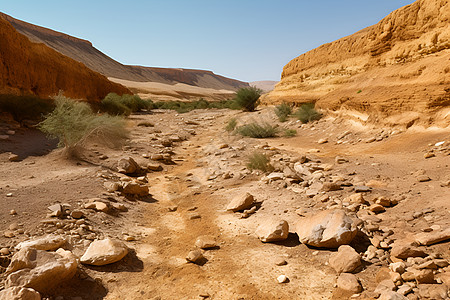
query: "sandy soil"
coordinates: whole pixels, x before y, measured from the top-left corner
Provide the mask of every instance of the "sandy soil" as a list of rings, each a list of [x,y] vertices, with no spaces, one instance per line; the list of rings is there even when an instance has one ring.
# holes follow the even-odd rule
[[[449,155],[450,129],[424,129],[412,127],[407,130],[369,127],[329,116],[313,124],[301,125],[294,121],[279,123],[281,128],[297,129],[297,136],[290,138],[283,137],[260,140],[240,137],[226,132],[224,128],[230,118],[235,117],[242,123],[248,120],[265,120],[277,123],[271,107],[254,113],[246,113],[224,110],[199,110],[184,114],[160,111],[134,115],[129,118],[131,137],[124,149],[108,149],[92,143],[83,154],[83,161],[66,160],[57,149],[44,156],[25,156],[19,162],[9,162],[7,152],[0,154],[0,232],[8,231],[11,225],[18,224],[12,238],[0,237],[0,247],[12,248],[20,241],[57,231],[57,227],[45,225],[47,206],[57,203],[66,203],[79,209],[85,199],[97,197],[124,204],[129,211],[107,214],[84,209],[87,224],[93,227],[91,233],[83,235],[60,231],[69,237],[76,255],[81,255],[92,238],[112,237],[122,239],[130,235],[136,239],[125,243],[133,250],[124,260],[106,267],[82,267],[74,279],[57,290],[50,297],[61,296],[65,299],[78,296],[87,299],[345,299],[350,296],[335,288],[337,273],[326,263],[333,250],[311,248],[299,243],[297,235],[291,233],[287,241],[277,243],[261,243],[254,234],[256,227],[268,218],[283,218],[292,226],[301,214],[313,213],[334,205],[354,191],[352,186],[328,193],[330,200],[325,203],[309,197],[283,181],[268,183],[260,180],[263,174],[246,170],[247,156],[255,149],[266,152],[275,161],[292,161],[303,155],[330,167],[327,176],[339,176],[353,184],[373,182],[373,190],[364,196],[369,200],[381,195],[400,200],[399,204],[378,215],[381,220],[380,227],[393,229],[393,240],[425,230],[432,225],[450,226],[450,190],[447,185],[450,172]],[[124,176],[114,172],[118,158],[132,156],[142,165],[149,163],[148,154],[172,151],[173,164],[164,164],[162,172],[151,172],[146,175],[151,197],[135,200],[106,192],[103,183]],[[257,212],[246,218],[240,218],[241,214],[226,212],[225,208],[232,197],[246,192],[252,193],[259,204]],[[202,266],[186,262],[185,257],[194,248],[196,237],[207,234],[214,236],[220,247],[203,252],[207,260]],[[357,275],[366,291],[356,299],[368,299],[376,286],[375,275],[386,262],[365,265]],[[450,260],[449,244],[444,242],[427,248],[427,253],[439,253],[443,258]],[[161,147],[161,141],[175,135],[182,139],[170,147]],[[363,253],[367,247],[367,240],[358,239],[351,245]],[[283,274],[289,277],[290,283],[279,284],[275,278]],[[426,173],[432,180],[418,183],[417,174]],[[336,155],[346,157],[349,161],[340,165],[335,162]],[[154,127],[136,126],[143,121],[154,123]],[[6,267],[8,257],[0,257],[0,266]],[[276,261],[281,258],[287,261],[285,266],[277,266]],[[412,213],[425,211],[422,217],[411,218]],[[432,150],[435,157],[425,159],[424,154]],[[372,136],[380,141],[365,143]],[[28,136],[29,132],[20,135],[20,129],[16,138]],[[318,144],[321,138],[326,138],[328,143]],[[443,147],[434,145],[445,140]]]

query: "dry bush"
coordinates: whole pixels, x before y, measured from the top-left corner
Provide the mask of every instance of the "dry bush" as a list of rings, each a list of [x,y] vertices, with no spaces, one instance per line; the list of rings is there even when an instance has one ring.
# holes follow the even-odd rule
[[[100,143],[110,147],[114,147],[120,145],[127,137],[127,131],[125,127],[125,122],[122,117],[105,115],[98,115],[93,112],[88,104],[71,100],[61,95],[55,97],[56,108],[46,116],[45,120],[38,124],[38,128],[52,138],[57,138],[59,142],[58,146],[64,147],[68,156],[77,156],[82,149],[86,142],[95,140],[96,143]]]

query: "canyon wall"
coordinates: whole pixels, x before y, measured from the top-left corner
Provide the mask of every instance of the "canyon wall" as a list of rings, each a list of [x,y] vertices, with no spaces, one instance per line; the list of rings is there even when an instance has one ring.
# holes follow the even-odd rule
[[[349,110],[363,113],[365,119],[376,121],[385,121],[395,115],[405,122],[420,118],[432,123],[434,118],[443,118],[450,122],[450,5],[448,0],[419,0],[391,13],[377,24],[362,30],[354,34],[324,45],[301,55],[288,63],[283,69],[281,80],[273,91],[263,98],[263,104],[277,104],[283,102],[294,103],[315,102],[319,108],[334,110]]]

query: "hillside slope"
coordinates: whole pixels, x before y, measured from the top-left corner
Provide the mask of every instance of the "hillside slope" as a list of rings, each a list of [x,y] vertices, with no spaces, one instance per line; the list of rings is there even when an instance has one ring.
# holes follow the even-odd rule
[[[167,84],[172,84],[181,83],[206,88],[230,90],[235,90],[241,87],[249,86],[247,83],[217,75],[210,71],[202,70],[167,68],[161,68],[124,65],[109,57],[94,47],[91,42],[73,37],[65,34],[18,20],[0,12],[0,17],[11,23],[17,31],[28,37],[31,41],[43,43],[57,51],[71,58],[84,64],[91,69],[100,73],[108,77],[138,82],[157,82]]]
[[[128,89],[121,85],[111,82],[104,76],[89,69],[82,64],[57,52],[42,44],[31,43],[28,38],[19,33],[4,19],[0,18],[0,94],[25,95],[35,95],[44,98],[57,94],[62,90],[66,96],[73,98],[91,100],[93,101],[102,99],[110,92],[115,92],[119,94],[130,93]]]
[[[401,8],[391,13],[377,24],[331,43],[325,44],[292,60],[284,67],[281,81],[271,93],[264,98],[263,103],[293,102],[298,103],[314,101],[319,107],[333,110],[344,109],[362,112],[363,119],[375,121],[403,122],[410,123],[420,118],[430,123],[440,119],[446,124],[450,124],[450,5],[448,0],[418,0],[412,4]],[[386,119],[387,115],[393,118]]]

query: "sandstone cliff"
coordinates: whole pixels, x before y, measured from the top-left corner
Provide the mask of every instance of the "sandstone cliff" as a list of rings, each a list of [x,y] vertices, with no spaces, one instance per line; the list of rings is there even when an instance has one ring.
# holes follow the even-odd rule
[[[316,102],[319,107],[333,110],[344,109],[363,112],[363,119],[386,121],[386,116],[400,115],[401,122],[410,122],[421,117],[432,123],[433,118],[450,118],[450,5],[448,0],[418,0],[412,4],[401,8],[391,13],[377,24],[331,43],[325,44],[292,60],[284,67],[281,80],[273,91],[263,99],[264,103],[294,102]]]
[[[82,64],[72,59],[65,56],[43,44],[32,43],[28,38],[17,32],[11,24],[0,17],[0,94],[25,95],[35,95],[44,98],[58,94],[62,90],[66,96],[77,99],[84,99],[93,101],[102,99],[110,92],[115,92],[119,94],[127,93],[131,93],[128,89],[121,85],[111,82],[104,76],[89,69]]]
[[[43,43],[57,51],[71,58],[84,64],[91,69],[108,77],[137,82],[155,82],[167,84],[174,84],[181,83],[206,88],[229,90],[235,90],[249,85],[247,83],[217,75],[210,71],[201,70],[170,68],[161,68],[123,65],[109,57],[97,49],[88,41],[80,39],[55,31],[18,20],[0,12],[0,17],[11,23],[17,31],[28,37],[31,41]]]

